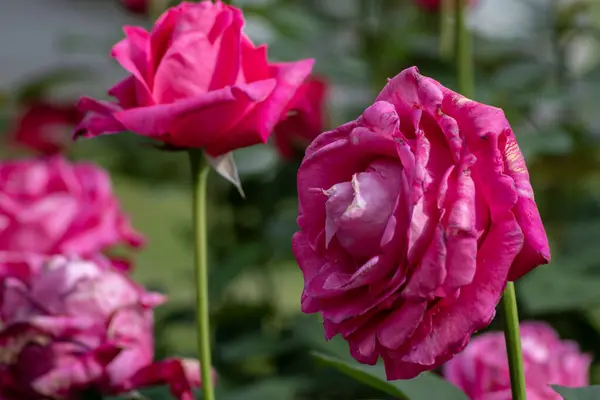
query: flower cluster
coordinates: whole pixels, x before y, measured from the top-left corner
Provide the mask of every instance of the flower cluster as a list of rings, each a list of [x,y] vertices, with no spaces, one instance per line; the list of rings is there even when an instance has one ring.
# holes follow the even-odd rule
[[[145,239],[134,230],[113,193],[108,173],[90,162],[70,162],[59,154],[65,148],[63,127],[78,124],[77,135],[91,136],[128,130],[164,142],[168,147],[201,148],[214,158],[235,149],[266,141],[277,125],[277,144],[286,158],[292,156],[292,150],[304,147],[320,133],[323,121],[322,112],[326,83],[314,77],[304,83],[311,71],[313,60],[284,63],[269,63],[265,46],[255,46],[242,31],[244,19],[240,10],[220,2],[203,1],[199,3],[184,2],[164,12],[150,32],[138,27],[125,27],[126,38],[114,46],[112,56],[131,74],[108,92],[118,100],[114,104],[83,97],[77,108],[44,102],[30,104],[15,125],[10,140],[43,156],[39,158],[0,162],[0,397],[4,399],[80,399],[86,393],[115,395],[158,384],[168,384],[175,398],[193,400],[193,389],[201,385],[198,361],[173,358],[154,362],[153,309],[165,301],[163,296],[145,290],[128,276],[128,264],[106,257],[106,251],[117,245],[141,247]],[[146,1],[122,1],[131,11],[147,13]]]
[[[79,121],[74,137],[91,137],[128,131],[162,142],[167,149],[202,149],[213,165],[236,149],[267,142],[270,134],[284,159],[306,152],[298,172],[299,230],[293,237],[293,250],[305,280],[300,306],[305,313],[321,313],[327,340],[339,334],[349,343],[351,355],[361,363],[375,364],[382,358],[388,379],[409,379],[445,364],[445,376],[475,400],[511,397],[505,347],[501,334],[486,334],[469,342],[473,334],[489,325],[506,285],[551,260],[548,241],[534,197],[529,173],[511,127],[500,109],[470,100],[409,67],[390,80],[374,101],[357,119],[323,133],[327,82],[311,74],[314,60],[270,63],[265,46],[255,46],[243,32],[244,18],[241,10],[218,1],[184,2],[160,15],[152,30],[129,26],[124,28],[125,38],[113,47],[111,56],[130,74],[108,91],[114,102],[82,97],[76,111],[40,106],[24,116],[17,140],[44,153],[55,153],[62,149],[41,125]],[[198,362],[173,358],[155,362],[153,351],[153,309],[165,301],[163,296],[147,291],[131,279],[126,265],[106,257],[105,250],[118,244],[140,247],[144,239],[132,227],[112,192],[107,173],[90,163],[72,163],[54,154],[38,159],[0,163],[0,397],[4,399],[79,399],[86,391],[114,395],[157,384],[168,384],[176,398],[192,400],[192,389],[201,385]],[[553,383],[571,386],[585,386],[590,360],[572,343],[562,342],[548,326],[533,322],[522,327],[528,395],[530,399],[549,400],[560,398],[546,385]],[[121,1],[132,11],[147,13],[147,1]],[[421,6],[437,10],[440,1],[418,0]]]
[[[0,162],[0,321],[0,396],[4,399],[80,399],[83,393],[92,390],[104,394],[118,394],[153,385],[168,384],[177,398],[186,400],[193,399],[192,389],[200,385],[199,365],[196,361],[173,359],[154,362],[153,325],[153,309],[165,301],[163,296],[146,290],[130,278],[121,262],[107,258],[101,253],[109,247],[120,244],[139,246],[144,242],[142,236],[133,229],[114,196],[107,173],[91,163],[72,163],[58,155],[47,158]]]

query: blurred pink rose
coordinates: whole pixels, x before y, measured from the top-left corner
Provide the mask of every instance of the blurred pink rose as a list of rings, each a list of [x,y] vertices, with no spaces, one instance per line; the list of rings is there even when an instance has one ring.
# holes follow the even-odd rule
[[[134,13],[141,14],[146,14],[148,11],[149,5],[149,1],[151,0],[121,0],[121,3],[130,11]]]
[[[324,125],[324,110],[328,85],[326,81],[318,77],[312,76],[307,79],[300,88],[290,103],[290,109],[286,118],[277,124],[274,133],[275,144],[281,155],[285,158],[290,159],[297,155],[299,150],[303,153],[307,146],[323,131]]]
[[[16,122],[14,130],[11,134],[11,140],[17,144],[30,150],[43,154],[52,154],[57,153],[63,150],[67,143],[71,142],[71,132],[74,126],[80,122],[82,115],[73,105],[65,104],[56,104],[44,102],[36,102],[31,104],[26,105],[20,116]]]
[[[563,398],[548,386],[557,385],[571,387],[581,387],[589,385],[589,369],[592,359],[590,355],[580,353],[577,343],[570,341],[561,341],[557,334],[549,325],[539,322],[526,322],[521,324],[521,335],[528,400],[559,400]],[[485,333],[473,339],[464,351],[444,365],[444,377],[464,391],[471,400],[511,400],[510,378],[503,332]]]
[[[45,254],[93,254],[114,245],[125,243],[136,247],[142,244],[143,238],[130,227],[129,220],[121,210],[119,204],[112,191],[109,176],[104,170],[90,163],[83,162],[71,163],[59,156],[46,158],[0,162],[0,251],[18,251]]]
[[[44,267],[50,256],[35,253],[0,251],[0,284],[5,278],[10,278],[18,280],[22,282],[28,287]],[[123,263],[123,261],[110,259],[100,254],[88,256],[84,260],[95,263],[105,269],[112,269],[116,271],[126,273],[130,272],[128,263]],[[0,296],[0,310],[2,306],[2,299]]]
[[[424,8],[429,10],[436,11],[440,9],[441,7],[442,0],[415,0],[418,5]],[[472,6],[476,5],[478,2],[478,0],[469,0],[468,3]],[[457,1],[459,0],[455,0],[453,1]]]
[[[242,11],[221,2],[203,1],[199,3],[184,2],[164,13],[158,20],[150,33],[139,27],[124,27],[126,38],[114,46],[112,55],[131,75],[109,90],[109,94],[118,99],[118,104],[103,102],[83,97],[79,104],[80,110],[89,112],[89,117],[82,122],[75,134],[90,137],[129,130],[137,134],[159,140],[171,146],[183,148],[204,148],[210,155],[217,156],[235,149],[265,142],[299,87],[312,70],[313,60],[284,63],[271,63],[267,61],[266,46],[255,47],[242,32],[244,21]]]
[[[79,399],[82,391],[95,389],[105,394],[116,394],[151,385],[170,384],[178,399],[192,400],[191,388],[200,384],[199,365],[191,361],[171,359],[153,364],[153,308],[164,301],[163,296],[146,291],[108,263],[97,258],[96,262],[71,257],[55,256],[40,266],[36,265],[28,282],[7,275],[2,276],[0,316],[3,322],[0,331],[0,349],[3,356],[0,360],[0,395],[10,399],[31,399],[54,398]]]
[[[298,173],[299,212],[298,223],[300,231],[293,236],[293,249],[304,276],[302,310],[307,313],[321,312],[327,339],[340,333],[349,343],[352,356],[361,363],[375,364],[381,355],[389,379],[406,379],[441,365],[463,349],[473,333],[489,324],[508,279],[515,279],[550,259],[548,242],[534,199],[526,166],[513,133],[501,110],[465,98],[422,75],[414,67],[405,70],[389,81],[376,100],[358,119],[318,136],[308,149]]]

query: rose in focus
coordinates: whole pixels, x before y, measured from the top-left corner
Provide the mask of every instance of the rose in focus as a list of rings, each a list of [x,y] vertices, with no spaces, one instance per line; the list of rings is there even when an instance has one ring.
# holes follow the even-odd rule
[[[0,335],[0,369],[1,373],[0,392],[2,399],[30,399],[55,398],[78,399],[84,391],[95,390],[105,394],[116,394],[155,384],[171,384],[173,393],[180,399],[193,400],[191,388],[200,384],[199,365],[191,361],[171,359],[153,364],[153,308],[165,301],[161,295],[146,291],[110,265],[108,261],[98,258],[92,261],[71,257],[55,256],[40,265],[32,265],[33,270],[26,281],[6,273],[2,276],[0,316],[3,320]]]
[[[298,91],[290,103],[290,108],[285,119],[278,123],[274,131],[275,144],[279,152],[284,158],[291,159],[301,151],[303,153],[306,148],[323,130],[325,123],[324,118],[325,104],[328,87],[327,82],[317,77],[312,76],[308,78]]]
[[[92,255],[114,245],[123,244],[138,246],[142,244],[143,238],[131,226],[112,191],[110,180],[106,172],[93,164],[84,162],[71,163],[58,155],[48,158],[7,161],[0,163],[0,251],[6,251],[45,254],[73,254]]]
[[[109,94],[118,99],[118,105],[82,97],[79,108],[90,113],[77,130],[75,134],[89,137],[129,130],[143,136],[150,137],[179,148],[203,148],[212,156],[218,156],[235,149],[265,142],[300,86],[312,69],[313,60],[284,63],[268,63],[265,45],[257,47],[242,32],[244,18],[240,10],[220,2],[203,1],[199,3],[184,2],[164,13],[158,20],[150,33],[139,27],[124,27],[126,38],[114,46],[112,55],[131,75],[109,90]]]
[[[42,154],[53,154],[62,151],[66,144],[71,141],[71,132],[73,128],[81,119],[81,113],[77,111],[74,105],[66,104],[56,104],[45,102],[36,102],[26,106],[19,118],[16,122],[15,127],[11,135],[11,140],[20,146]]]
[[[589,384],[589,370],[592,359],[589,355],[580,353],[577,343],[570,341],[562,341],[551,327],[542,322],[526,322],[521,324],[521,337],[527,393],[527,400],[559,400],[563,398],[548,385],[557,385],[569,387],[583,387]],[[504,336],[502,332],[485,333],[474,339],[463,352],[444,365],[444,376],[467,394],[471,400],[511,400],[510,376]]]
[[[309,147],[298,173],[299,211],[298,223],[300,230],[293,238],[293,249],[304,276],[302,310],[307,313],[321,312],[327,339],[340,333],[349,343],[352,356],[361,363],[374,364],[382,356],[389,379],[407,379],[439,366],[466,347],[471,334],[489,324],[508,278],[513,280],[550,259],[548,242],[536,205],[526,166],[513,133],[501,110],[469,100],[421,74],[413,66],[391,79],[372,105],[356,120],[320,135]]]

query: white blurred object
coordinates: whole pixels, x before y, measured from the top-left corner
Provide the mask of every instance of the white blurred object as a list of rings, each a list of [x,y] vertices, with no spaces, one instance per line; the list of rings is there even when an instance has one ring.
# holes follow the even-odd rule
[[[469,18],[469,24],[478,34],[492,38],[509,39],[514,39],[529,36],[535,27],[534,20],[536,8],[545,6],[549,0],[480,0],[473,9]]]
[[[44,0],[0,0],[0,89],[10,89],[18,86],[31,77],[48,70],[64,66],[80,65],[99,74],[91,81],[84,82],[77,85],[91,85],[98,88],[107,87],[115,83],[124,73],[108,55],[109,48],[121,35],[121,27],[126,24],[139,24],[140,19],[131,16],[122,11],[118,1]],[[65,37],[80,37],[86,51],[68,52],[59,47]],[[95,95],[99,90],[91,90]]]
[[[596,37],[590,34],[585,35],[580,35],[572,40],[568,49],[567,50],[566,60],[567,67],[574,76],[580,76],[588,72],[597,65],[600,58],[598,48],[600,44]]]

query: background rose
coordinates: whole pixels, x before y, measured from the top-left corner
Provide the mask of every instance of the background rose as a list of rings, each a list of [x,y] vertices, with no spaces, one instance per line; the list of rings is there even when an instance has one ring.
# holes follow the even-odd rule
[[[67,142],[71,142],[71,132],[74,126],[80,122],[82,116],[80,112],[76,109],[74,104],[57,104],[43,101],[39,101],[27,105],[22,111],[22,113],[17,120],[13,131],[11,134],[11,141],[27,149],[44,154],[50,154],[57,153],[63,150]]]
[[[288,115],[285,119],[278,123],[274,131],[274,135],[275,143],[280,154],[284,157],[290,159],[299,153],[302,154],[311,141],[315,138],[323,131],[325,122],[325,115],[326,97],[328,89],[328,84],[324,79],[314,76],[310,76],[302,85],[290,103]]]
[[[108,261],[98,262],[55,256],[41,266],[33,266],[37,271],[32,273],[28,283],[9,275],[2,276],[0,316],[3,324],[0,334],[2,385],[3,396],[16,399],[27,398],[35,399],[44,397],[77,398],[83,390],[96,389],[104,393],[119,393],[154,384],[170,383],[180,399],[191,399],[191,387],[199,385],[198,364],[174,359],[153,364],[153,308],[165,301],[161,295],[146,291],[117,270],[113,269]]]
[[[534,201],[526,167],[512,131],[501,110],[469,100],[445,88],[432,79],[421,76],[416,68],[408,68],[392,79],[360,118],[319,136],[308,149],[298,173],[299,211],[298,224],[301,230],[293,237],[293,249],[305,278],[301,309],[306,313],[322,312],[327,339],[339,333],[349,342],[352,356],[362,363],[375,364],[379,356],[384,359],[388,379],[411,378],[423,371],[439,366],[465,347],[472,333],[489,324],[508,278],[516,278],[550,259],[547,239]]]
[[[427,9],[434,10],[439,10],[441,6],[442,0],[415,0],[418,5]],[[469,5],[473,6],[477,4],[478,0],[469,0]]]
[[[131,75],[109,90],[109,94],[117,98],[119,105],[82,97],[79,105],[82,110],[90,112],[90,116],[79,127],[78,134],[92,136],[129,130],[141,135],[155,138],[173,146],[188,148],[203,148],[214,157],[238,148],[265,142],[298,88],[311,71],[313,60],[284,63],[268,63],[265,46],[256,47],[241,31],[245,21],[240,10],[219,2],[203,1],[199,3],[184,2],[166,12],[157,21],[151,34],[138,27],[124,27],[126,38],[113,47],[112,55]]]
[[[35,280],[43,269],[49,258],[49,256],[34,253],[20,252],[0,251],[0,282],[7,278],[15,279],[21,282],[26,286],[30,286],[33,280]],[[101,269],[111,269],[125,273],[129,273],[129,263],[125,263],[120,260],[109,259],[101,255],[94,255],[92,256],[87,256],[86,260],[93,263]],[[2,297],[0,297],[0,310],[2,307]]]
[[[136,13],[142,14],[146,14],[148,11],[149,1],[151,0],[121,0],[121,3],[130,11]]]
[[[563,398],[550,388],[550,384],[572,387],[588,386],[589,368],[592,360],[591,356],[580,353],[577,343],[570,341],[561,341],[557,334],[549,325],[539,322],[526,322],[521,324],[521,337],[528,399],[537,400],[555,400]],[[511,400],[510,380],[504,336],[502,332],[485,333],[475,338],[462,353],[444,365],[444,377],[459,387],[473,400],[493,399],[498,400]]]
[[[90,163],[71,163],[59,156],[47,158],[0,162],[0,250],[6,251],[48,254],[93,254],[111,246],[123,243],[135,246],[142,245],[142,237],[130,227],[128,218],[124,215],[112,191],[109,177],[105,171]]]

